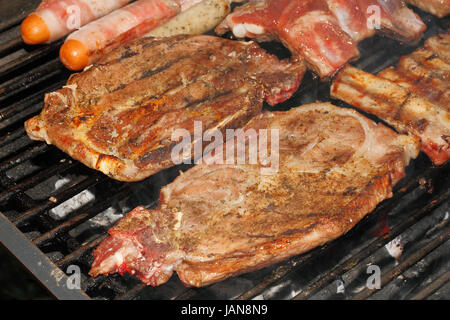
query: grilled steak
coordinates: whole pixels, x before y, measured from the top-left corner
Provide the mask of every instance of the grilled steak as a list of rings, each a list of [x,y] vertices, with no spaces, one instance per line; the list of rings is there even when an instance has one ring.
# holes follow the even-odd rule
[[[47,94],[45,98],[45,107],[40,115],[26,122],[26,131],[31,138],[53,144],[89,167],[99,170],[113,178],[125,181],[141,180],[173,164],[170,158],[171,150],[176,142],[171,141],[171,134],[178,129],[185,129],[193,133],[193,120],[202,121],[203,129],[217,128],[221,130],[241,127],[253,116],[260,112],[264,98],[273,105],[290,97],[300,84],[305,68],[302,61],[280,61],[274,56],[268,54],[255,43],[234,41],[203,35],[199,36],[177,36],[169,38],[143,38],[130,43],[106,55],[95,64],[83,72],[72,76],[65,87],[55,92]]]
[[[340,72],[333,83],[330,94],[360,109],[378,116],[401,132],[407,132],[422,138],[422,149],[437,166],[446,162],[450,157],[450,64],[439,56],[444,57],[450,53],[448,43],[445,45],[445,34],[428,39],[426,47],[417,50],[411,54],[402,58],[396,67],[389,68],[381,72],[376,76],[364,72],[349,65]]]
[[[248,37],[263,41],[278,39],[296,55],[304,57],[310,67],[323,78],[332,76],[349,61],[359,57],[357,43],[362,40],[373,35],[378,30],[391,37],[409,42],[417,42],[421,37],[426,27],[417,15],[405,5],[404,0],[278,0],[250,0],[248,3],[235,9],[216,29],[217,34],[222,34],[229,30],[238,38]]]
[[[159,207],[150,211],[139,206],[109,230],[110,235],[94,252],[95,259],[90,274],[94,276],[101,274],[130,272],[149,285],[155,286],[166,282],[175,270],[184,284],[199,287],[272,264],[301,253],[332,240],[347,232],[380,202],[391,196],[392,188],[404,175],[404,169],[411,159],[416,157],[419,149],[418,138],[400,135],[380,124],[376,124],[353,110],[339,108],[327,103],[302,106],[286,112],[264,113],[253,118],[240,134],[252,129],[259,133],[264,129],[279,130],[279,171],[275,174],[261,174],[262,164],[231,164],[197,165],[183,174],[162,190]],[[235,142],[229,139],[224,148]]]

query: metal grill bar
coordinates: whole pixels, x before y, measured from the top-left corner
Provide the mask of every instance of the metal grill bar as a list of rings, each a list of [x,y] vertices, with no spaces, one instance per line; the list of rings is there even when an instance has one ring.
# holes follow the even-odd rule
[[[83,244],[83,246],[55,262],[56,265],[62,269],[69,264],[79,259],[90,250],[97,246],[104,240],[109,236],[105,233],[100,235],[95,239],[87,243]]]
[[[388,243],[425,216],[431,211],[437,207],[450,196],[450,189],[448,191],[430,201],[427,205],[410,216],[407,220],[393,228],[385,235],[381,238],[375,240],[359,250],[358,252],[348,259],[338,265],[326,274],[322,275],[319,279],[307,287],[300,293],[294,297],[294,300],[301,300],[306,299],[338,277],[342,274],[374,253],[374,252]]]
[[[5,55],[8,53],[13,51],[22,45],[22,40],[20,36],[16,36],[16,37],[6,42],[0,44],[0,56]]]
[[[128,186],[124,186],[119,192],[99,202],[94,206],[81,213],[77,214],[70,219],[62,223],[53,229],[49,231],[33,241],[33,244],[40,245],[44,242],[52,239],[59,235],[69,231],[75,227],[97,215],[99,213],[111,206],[111,203],[116,200],[120,200],[126,198],[130,191],[130,189]]]
[[[34,146],[31,148],[25,149],[24,151],[17,155],[7,159],[0,163],[0,171],[5,171],[10,169],[22,163],[48,151],[50,147],[48,145],[39,143],[40,144],[34,143],[30,144]]]
[[[381,286],[385,285],[392,280],[400,275],[400,274],[419,261],[428,254],[450,238],[450,227],[447,227],[438,236],[416,252],[400,263],[395,267],[383,275],[381,279]],[[377,289],[373,289],[366,288],[361,292],[352,298],[355,300],[361,300],[366,299],[372,295]]]
[[[136,296],[143,290],[147,287],[147,285],[143,283],[141,283],[137,285],[130,290],[123,294],[116,297],[115,300],[129,300]]]
[[[30,65],[30,64],[48,56],[53,53],[56,53],[59,49],[63,42],[62,41],[58,41],[53,43],[46,46],[41,47],[30,53],[24,55],[4,65],[0,66],[0,76],[4,77],[19,69]]]
[[[423,290],[411,298],[411,300],[423,300],[430,296],[432,294],[439,289],[448,282],[450,281],[450,270],[449,270],[440,277],[431,283]]]
[[[14,196],[23,190],[26,190],[33,187],[52,176],[58,173],[63,173],[66,171],[79,165],[79,163],[67,160],[68,161],[61,162],[38,173],[26,180],[13,186],[4,192],[0,193],[0,203],[5,201]]]
[[[77,180],[72,186],[61,192],[55,195],[51,196],[48,200],[33,208],[26,211],[18,216],[13,218],[12,221],[15,225],[20,225],[39,214],[40,214],[55,207],[78,194],[82,191],[106,179],[105,177],[92,176],[87,178],[82,177]]]
[[[0,135],[4,129],[5,130],[19,122],[22,124],[26,120],[35,114],[42,110],[43,104],[42,102],[44,93],[53,91],[53,90],[62,86],[64,82],[58,82],[53,84],[46,89],[40,91],[21,101],[10,106],[0,110]]]
[[[2,215],[0,213],[0,233],[2,236],[2,244],[9,248],[18,246],[22,249],[18,252],[14,252],[14,254],[19,260],[23,262],[30,271],[39,278],[46,279],[45,285],[56,298],[67,300],[86,300],[90,298],[81,290],[71,289],[67,288],[68,278],[64,272],[57,268],[55,266],[44,254],[37,252],[33,244],[13,225]],[[48,273],[52,275],[49,278]]]
[[[59,59],[54,59],[26,73],[22,74],[18,77],[12,79],[3,83],[0,88],[0,103],[11,97],[20,93],[26,89],[39,84],[45,82],[54,77],[58,75],[62,75],[66,73],[62,68]]]
[[[24,127],[20,127],[20,128],[12,132],[7,134],[4,136],[0,138],[0,147],[2,147],[8,144],[12,143],[19,138],[24,136],[25,132],[25,128]]]

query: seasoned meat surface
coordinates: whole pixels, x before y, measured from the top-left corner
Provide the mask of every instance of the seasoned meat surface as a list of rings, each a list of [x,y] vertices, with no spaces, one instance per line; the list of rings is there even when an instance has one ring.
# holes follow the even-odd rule
[[[260,141],[263,129],[278,131],[279,170],[270,174],[262,174],[261,169],[267,167],[268,163],[260,164],[200,164],[185,172],[172,183],[162,189],[159,207],[150,211],[139,206],[108,231],[110,235],[94,252],[95,259],[90,275],[128,272],[135,275],[146,284],[156,286],[166,282],[175,270],[184,285],[200,287],[232,276],[264,267],[328,242],[347,232],[380,202],[391,196],[392,188],[404,175],[404,168],[418,153],[419,143],[417,138],[397,134],[381,124],[376,124],[353,110],[340,108],[326,103],[301,106],[286,112],[268,112],[257,116],[248,123],[241,134],[253,129]],[[228,140],[224,148],[239,141],[239,136],[234,140]],[[276,142],[270,138],[271,144]]]
[[[172,132],[179,129],[185,129],[192,133],[194,120],[201,121],[204,129],[216,128],[222,130],[241,127],[253,116],[260,112],[264,99],[273,104],[283,101],[291,96],[297,89],[301,81],[305,68],[301,60],[281,61],[276,57],[268,54],[255,43],[234,41],[211,36],[176,36],[169,38],[143,38],[132,42],[106,55],[95,64],[83,72],[72,76],[63,88],[45,96],[45,107],[40,115],[26,122],[25,126],[28,134],[32,139],[43,140],[58,147],[77,160],[118,180],[131,181],[141,180],[165,168],[173,166],[170,155],[175,142],[171,141]]]

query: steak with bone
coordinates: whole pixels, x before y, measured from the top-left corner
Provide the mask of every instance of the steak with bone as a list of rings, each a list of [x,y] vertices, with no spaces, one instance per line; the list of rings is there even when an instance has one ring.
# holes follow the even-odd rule
[[[267,112],[252,119],[234,140],[228,140],[224,148],[233,143],[232,148],[243,141],[250,141],[248,131],[254,129],[260,142],[262,129],[278,130],[279,171],[261,175],[261,169],[268,164],[205,164],[197,165],[181,175],[173,182],[162,189],[158,208],[149,210],[142,207],[136,208],[109,230],[110,236],[95,249],[91,275],[129,272],[147,284],[154,286],[166,283],[175,270],[184,285],[199,287],[273,264],[321,245],[340,236],[348,231],[380,202],[392,196],[392,188],[404,175],[404,168],[419,152],[419,142],[417,138],[398,134],[383,125],[375,123],[353,110],[336,107],[328,103],[301,106],[286,112]]]
[[[238,38],[248,37],[263,41],[278,39],[295,55],[300,55],[308,62],[308,66],[323,78],[332,76],[348,62],[359,57],[357,43],[362,40],[373,35],[377,29],[394,38],[409,42],[419,41],[426,27],[417,15],[405,5],[404,0],[255,0],[251,1],[235,9],[216,29],[217,34],[222,34],[230,30]]]
[[[174,130],[183,129],[193,133],[193,120],[202,121],[204,130],[215,128],[222,130],[241,127],[252,117],[260,112],[264,97],[271,105],[286,100],[297,90],[305,70],[302,60],[281,61],[276,57],[267,53],[254,42],[238,42],[211,36],[195,36],[176,36],[169,38],[143,38],[130,43],[106,55],[95,64],[83,72],[72,76],[65,87],[46,95],[44,109],[40,115],[29,120],[25,124],[28,135],[33,139],[53,144],[89,167],[99,170],[115,179],[126,181],[141,180],[161,170],[174,165],[171,159],[171,150],[178,142],[170,141]]]
[[[440,165],[446,162],[450,157],[450,64],[440,57],[448,57],[450,53],[448,34],[438,35],[427,40],[425,48],[421,48],[409,55],[401,58],[397,66],[385,69],[376,76],[363,71],[351,66],[347,66],[338,74],[331,87],[331,95],[348,103],[364,111],[375,115],[395,127],[398,131],[418,136],[422,141],[422,150],[430,157],[434,164]]]

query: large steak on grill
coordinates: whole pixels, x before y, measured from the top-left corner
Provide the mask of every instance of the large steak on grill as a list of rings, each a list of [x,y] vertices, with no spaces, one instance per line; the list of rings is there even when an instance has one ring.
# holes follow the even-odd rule
[[[184,129],[194,134],[194,121],[202,121],[203,130],[215,128],[222,130],[241,127],[252,117],[260,112],[264,97],[269,104],[275,104],[287,99],[297,90],[305,70],[302,60],[280,60],[275,56],[269,54],[255,43],[234,41],[211,36],[195,36],[176,36],[169,38],[143,38],[130,43],[106,55],[95,64],[83,72],[72,76],[63,88],[46,95],[45,107],[40,115],[26,122],[26,131],[31,138],[53,144],[89,167],[99,170],[113,178],[125,181],[141,180],[161,170],[175,165],[170,157],[172,148],[177,143],[170,140],[175,130]]]
[[[267,112],[252,119],[240,134],[254,128],[260,142],[262,129],[278,130],[279,170],[270,174],[261,174],[261,169],[269,164],[231,164],[197,165],[183,174],[162,190],[158,209],[136,208],[109,230],[110,235],[94,252],[95,259],[90,274],[94,276],[117,272],[134,274],[145,283],[155,286],[166,282],[175,270],[184,285],[200,287],[239,274],[255,270],[309,250],[337,238],[348,231],[380,202],[392,195],[392,188],[404,175],[404,168],[419,152],[419,138],[398,134],[381,124],[377,124],[353,110],[339,108],[327,103],[302,106],[286,112]],[[228,140],[224,149],[233,141]]]

